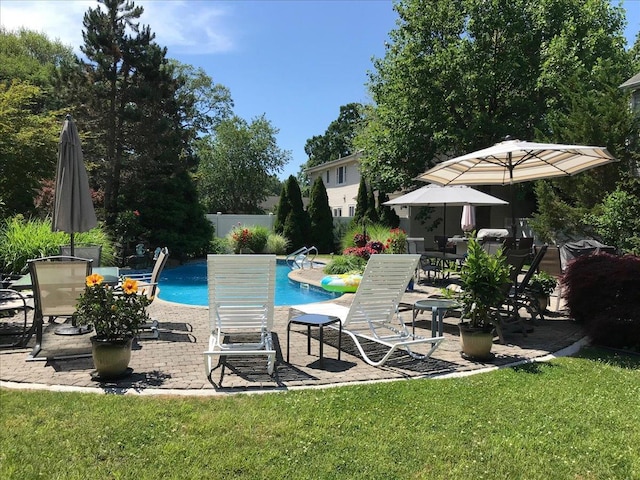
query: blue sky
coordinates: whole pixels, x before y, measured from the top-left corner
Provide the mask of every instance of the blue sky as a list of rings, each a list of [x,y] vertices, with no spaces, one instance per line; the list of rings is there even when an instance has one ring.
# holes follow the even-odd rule
[[[304,148],[307,139],[324,133],[330,122],[337,118],[340,106],[352,102],[370,102],[366,87],[367,72],[373,69],[371,58],[384,56],[384,44],[395,25],[396,16],[390,0],[249,0],[230,1],[208,0],[136,0],[135,4],[145,7],[141,22],[150,25],[158,43],[168,48],[168,56],[203,69],[217,82],[229,88],[235,104],[235,113],[248,121],[262,114],[279,130],[278,146],[291,152],[292,160],[279,175],[283,179],[296,174],[306,159]],[[79,51],[83,14],[97,2],[89,0],[0,0],[0,24],[12,30],[21,26],[46,33],[51,39],[57,39]],[[625,0],[628,24],[626,36],[631,45],[640,27],[640,0]]]

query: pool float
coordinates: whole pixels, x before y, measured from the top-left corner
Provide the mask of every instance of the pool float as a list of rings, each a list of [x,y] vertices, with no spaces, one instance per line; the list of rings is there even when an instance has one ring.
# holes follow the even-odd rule
[[[323,277],[321,281],[321,285],[323,289],[334,292],[351,293],[356,291],[362,278],[362,275],[356,274],[341,274],[337,275],[331,275]]]

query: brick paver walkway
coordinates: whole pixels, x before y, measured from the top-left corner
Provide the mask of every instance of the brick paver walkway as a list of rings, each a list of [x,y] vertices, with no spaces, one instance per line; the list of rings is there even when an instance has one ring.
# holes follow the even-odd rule
[[[289,308],[276,307],[274,335],[278,356],[275,375],[271,377],[266,373],[265,357],[233,357],[213,371],[210,380],[206,374],[202,352],[208,347],[208,309],[165,302],[158,299],[150,307],[151,316],[159,320],[161,329],[159,340],[140,340],[133,352],[131,361],[132,375],[119,381],[100,383],[92,379],[93,363],[90,357],[75,359],[50,359],[68,353],[90,353],[90,334],[79,336],[58,336],[53,333],[54,325],[47,325],[39,361],[26,361],[31,348],[0,351],[0,385],[13,388],[94,389],[107,392],[117,389],[143,393],[165,393],[210,394],[221,392],[279,390],[385,380],[431,377],[501,366],[546,356],[574,344],[584,336],[579,325],[559,313],[553,313],[543,322],[537,322],[534,330],[525,337],[520,332],[506,335],[507,344],[494,343],[495,359],[485,363],[467,361],[460,356],[456,317],[445,317],[445,340],[428,360],[415,360],[400,351],[381,367],[372,367],[362,360],[349,336],[343,333],[341,361],[337,360],[337,331],[325,329],[324,365],[319,366],[317,330],[313,328],[312,351],[308,356],[305,328],[292,326],[290,363],[286,363],[286,328]],[[414,291],[406,293],[403,302],[410,304],[438,290],[432,286],[418,285]],[[430,336],[430,313],[419,315],[415,333]],[[296,272],[296,279],[315,284],[324,275],[318,270]],[[337,302],[348,303],[352,295],[343,295]],[[410,321],[411,311],[403,312],[403,318]]]

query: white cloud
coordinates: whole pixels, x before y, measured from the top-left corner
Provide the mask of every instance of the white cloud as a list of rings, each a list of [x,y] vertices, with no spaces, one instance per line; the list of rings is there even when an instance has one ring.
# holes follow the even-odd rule
[[[223,53],[233,50],[234,42],[229,31],[228,24],[229,10],[213,2],[165,1],[139,0],[134,4],[144,7],[144,12],[140,20],[141,24],[148,25],[155,34],[157,43],[169,48],[169,56],[179,53],[202,54]],[[99,6],[95,0],[59,0],[55,1],[37,0],[24,1],[18,0],[1,0],[0,5],[0,24],[10,30],[16,30],[22,27],[44,33],[52,40],[58,39],[64,44],[70,46],[78,53],[82,42],[83,17],[88,8]]]
[[[155,34],[158,44],[169,47],[169,53],[178,53],[201,54],[222,53],[234,50],[234,43],[224,21],[228,19],[229,10],[220,7],[213,2],[187,1],[150,1],[139,2],[145,10],[141,19],[144,24],[149,25]]]

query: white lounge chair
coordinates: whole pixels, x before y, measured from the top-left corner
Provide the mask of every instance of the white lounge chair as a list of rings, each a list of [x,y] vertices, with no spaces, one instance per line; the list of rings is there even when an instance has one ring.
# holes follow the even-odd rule
[[[414,358],[421,359],[428,358],[445,337],[424,337],[412,334],[399,317],[398,306],[419,261],[421,255],[393,254],[377,254],[370,257],[364,272],[363,277],[350,307],[331,303],[322,303],[292,306],[290,311],[295,310],[305,313],[331,315],[341,319],[343,332],[351,336],[365,361],[369,364],[375,366],[383,365],[397,349],[403,349]],[[362,338],[385,346],[389,349],[380,360],[374,361],[366,354],[360,341]],[[425,343],[432,344],[426,353],[420,354],[411,350],[414,346]]]
[[[276,352],[273,346],[272,332],[274,316],[276,262],[276,255],[207,255],[210,328],[209,349],[204,352],[207,377],[212,371],[212,356],[243,355],[267,355],[267,371],[271,375],[274,371]],[[239,335],[259,335],[259,341],[249,343],[244,341],[230,342]]]

